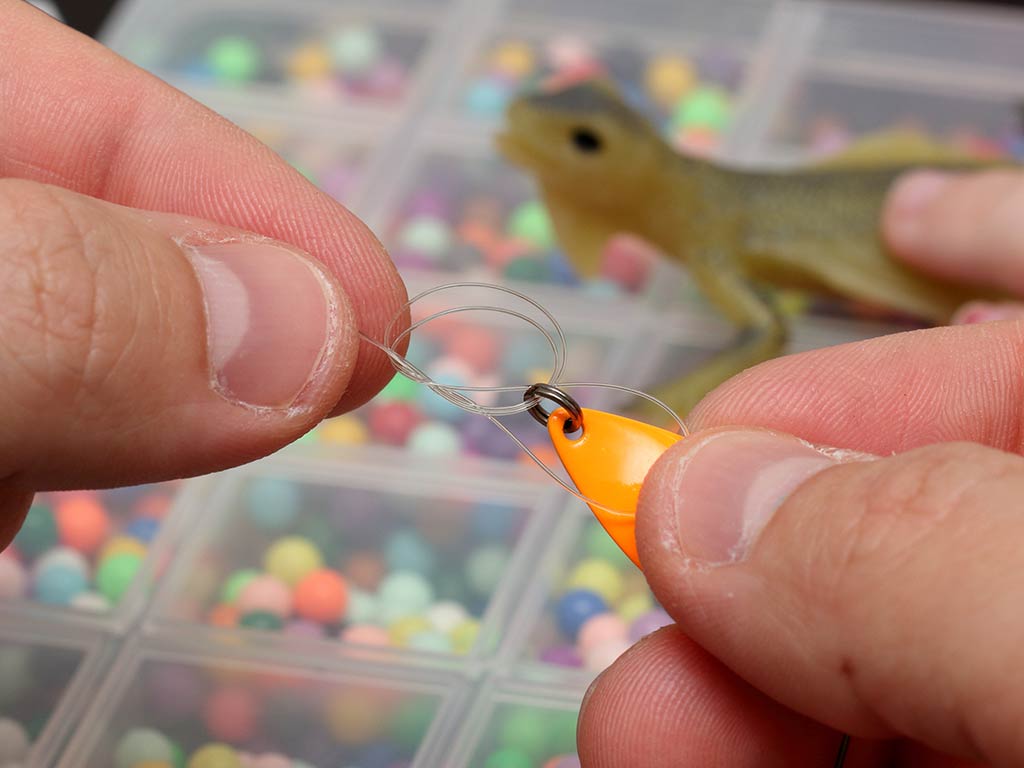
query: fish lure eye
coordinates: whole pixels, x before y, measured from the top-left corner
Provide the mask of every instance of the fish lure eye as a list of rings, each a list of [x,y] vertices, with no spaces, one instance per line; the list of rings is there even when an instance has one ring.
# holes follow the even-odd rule
[[[571,139],[574,146],[583,153],[593,153],[597,152],[602,148],[603,142],[600,136],[594,131],[588,128],[582,127],[576,127],[571,134]]]

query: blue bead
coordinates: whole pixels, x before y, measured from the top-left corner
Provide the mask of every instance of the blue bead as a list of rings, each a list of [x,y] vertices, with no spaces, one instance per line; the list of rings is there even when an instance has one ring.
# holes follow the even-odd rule
[[[370,745],[359,752],[354,763],[362,768],[390,768],[402,755],[398,747],[391,743],[383,742]]]
[[[87,574],[77,568],[61,564],[56,564],[40,571],[36,576],[33,592],[35,599],[43,603],[57,605],[69,605],[72,599],[86,590],[88,586]]]
[[[428,365],[436,359],[440,352],[440,347],[438,343],[430,339],[414,335],[406,355],[406,359],[421,370],[425,369]]]
[[[492,78],[482,78],[471,84],[464,94],[463,99],[465,110],[475,117],[492,118],[500,116],[504,110],[510,94],[509,89],[499,80]]]
[[[271,531],[282,531],[290,526],[300,511],[301,503],[301,496],[298,486],[290,481],[277,478],[266,477],[255,479],[248,484],[245,494],[245,501],[251,521],[261,528]]]
[[[580,281],[579,277],[574,267],[562,251],[557,249],[549,252],[548,259],[548,268],[552,281],[557,284],[564,285],[578,285]]]
[[[550,369],[553,359],[550,348],[543,340],[539,340],[535,334],[525,334],[510,339],[502,357],[502,366],[504,374],[510,383],[522,381],[523,377],[530,371],[536,369]]]
[[[470,416],[470,412],[447,400],[439,394],[428,387],[423,386],[418,393],[417,403],[423,411],[429,418],[450,423],[462,421]],[[470,384],[461,377],[447,372],[444,376],[439,376],[435,381],[449,387],[462,387]],[[463,393],[472,399],[474,393],[470,392]]]
[[[487,502],[476,505],[473,509],[470,520],[471,531],[475,539],[487,542],[503,541],[507,539],[518,524],[521,517],[519,510],[512,506]],[[513,445],[512,441],[506,440]]]
[[[567,637],[574,641],[582,625],[593,616],[609,611],[607,603],[596,593],[589,590],[578,589],[567,592],[558,602],[556,608],[556,616],[559,628]]]
[[[407,529],[403,529],[395,532],[389,539],[385,548],[385,559],[390,569],[394,571],[411,571],[428,577],[434,570],[436,562],[435,554],[429,545],[414,531]]]
[[[124,533],[129,536],[135,538],[144,543],[148,543],[152,541],[159,529],[161,524],[160,520],[153,518],[141,517],[133,520],[125,527]]]

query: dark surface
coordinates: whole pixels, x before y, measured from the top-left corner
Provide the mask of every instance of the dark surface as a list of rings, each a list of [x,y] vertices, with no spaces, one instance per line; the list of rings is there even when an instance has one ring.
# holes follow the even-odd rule
[[[95,36],[101,28],[102,24],[117,0],[56,0],[55,4],[59,7],[64,18],[69,25],[91,36]],[[946,0],[933,4],[940,5],[990,5],[1018,7],[1024,9],[1024,0],[961,0],[951,1]],[[913,4],[922,4],[918,2]]]

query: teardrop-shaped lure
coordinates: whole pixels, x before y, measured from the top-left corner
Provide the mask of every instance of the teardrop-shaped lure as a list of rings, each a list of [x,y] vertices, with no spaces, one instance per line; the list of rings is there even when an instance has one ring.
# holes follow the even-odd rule
[[[565,433],[565,424],[571,417],[567,409],[559,408],[550,413],[547,424],[551,440],[565,469],[581,494],[597,504],[587,504],[603,527],[633,563],[640,567],[635,536],[635,518],[641,486],[650,468],[664,452],[681,439],[681,435],[618,415],[582,408],[582,435],[574,437]]]

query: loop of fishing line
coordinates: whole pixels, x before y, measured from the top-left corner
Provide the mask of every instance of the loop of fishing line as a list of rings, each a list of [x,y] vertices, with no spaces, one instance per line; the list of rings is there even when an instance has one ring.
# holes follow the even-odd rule
[[[383,342],[359,333],[364,340],[387,355],[396,371],[411,380],[427,387],[450,403],[471,413],[486,417],[500,429],[542,470],[561,487],[587,504],[611,512],[622,513],[584,495],[567,483],[501,422],[501,418],[529,412],[538,422],[545,424],[551,413],[543,409],[542,402],[548,400],[567,410],[572,418],[567,426],[572,425],[570,432],[585,431],[582,412],[575,398],[568,394],[567,390],[585,388],[615,391],[643,399],[661,408],[673,419],[684,436],[689,433],[682,419],[665,403],[651,395],[627,386],[594,382],[561,382],[567,355],[567,342],[563,329],[550,311],[527,295],[508,287],[480,282],[458,282],[438,286],[422,291],[404,304],[385,328]],[[529,324],[543,336],[551,350],[553,361],[552,372],[547,381],[528,385],[458,386],[439,383],[397,351],[402,342],[416,330],[440,318],[471,311],[487,311],[507,315]],[[492,290],[521,300],[542,314],[551,326],[551,332],[538,320],[522,312],[494,305],[476,304],[439,310],[410,324],[406,329],[396,334],[395,327],[415,304],[430,296],[446,291],[465,288]],[[511,405],[485,405],[474,400],[466,393],[505,393],[518,392],[523,394],[522,401]]]

